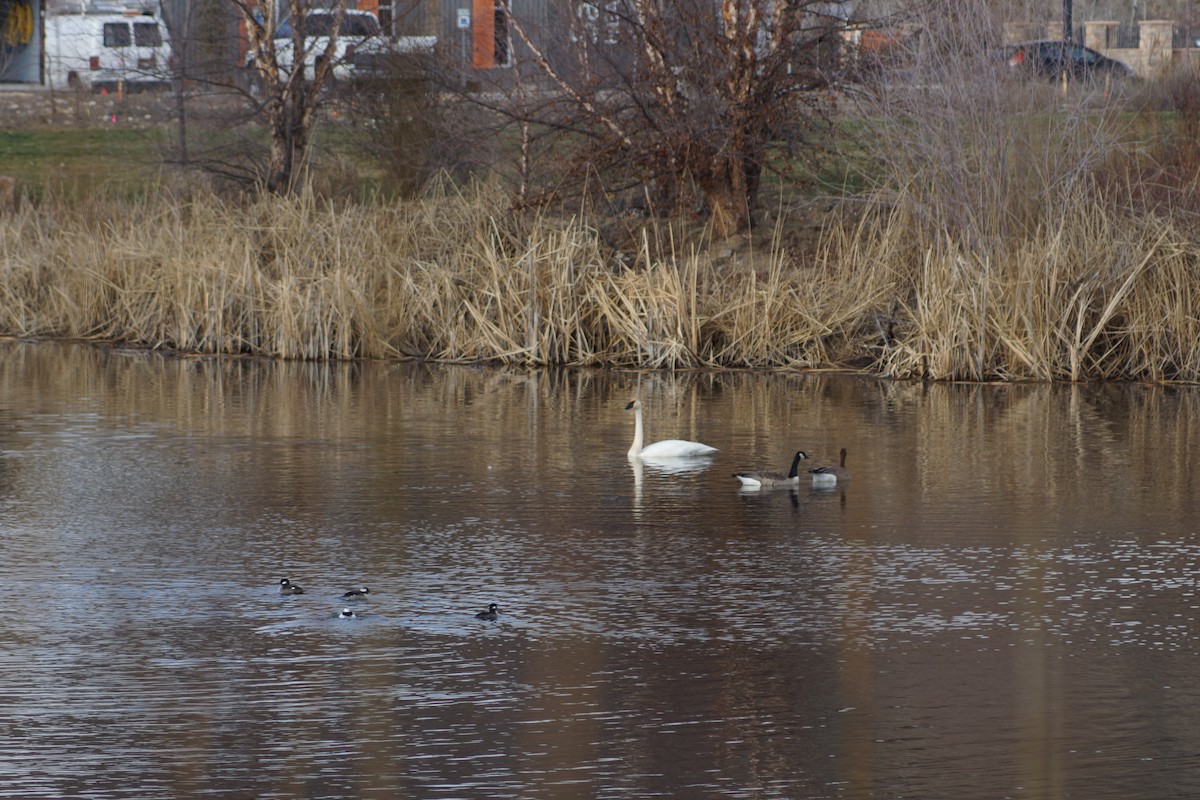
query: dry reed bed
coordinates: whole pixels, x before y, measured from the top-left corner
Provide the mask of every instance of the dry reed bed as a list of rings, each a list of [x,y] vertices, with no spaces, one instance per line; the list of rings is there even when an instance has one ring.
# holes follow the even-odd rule
[[[810,266],[796,270],[777,252],[763,258],[759,270],[720,266],[694,253],[662,259],[643,249],[632,268],[613,262],[592,230],[578,221],[496,214],[504,199],[485,187],[463,193],[445,188],[404,204],[336,207],[309,197],[267,199],[239,208],[204,195],[182,205],[163,198],[97,210],[43,207],[0,220],[0,329],[9,334],[117,341],[158,348],[209,353],[251,353],[294,359],[417,357],[457,361],[650,367],[822,367],[848,363],[869,364],[885,375],[942,379],[1200,379],[1199,244],[1168,221],[1113,216],[1095,207],[1078,208],[1058,225],[983,256],[949,240],[922,243],[902,214],[830,228],[821,253]]]
[[[1025,241],[1012,242],[986,256],[949,241],[940,241],[922,250],[891,250],[893,259],[905,258],[907,266],[897,268],[897,329],[894,341],[884,349],[878,369],[887,375],[976,380],[1199,380],[1200,368],[1200,242],[1193,231],[1164,218],[1119,216],[1093,204],[1072,209],[1055,227],[1042,227]],[[856,246],[879,257],[896,243],[868,234]],[[892,220],[890,227],[905,228],[903,221]]]

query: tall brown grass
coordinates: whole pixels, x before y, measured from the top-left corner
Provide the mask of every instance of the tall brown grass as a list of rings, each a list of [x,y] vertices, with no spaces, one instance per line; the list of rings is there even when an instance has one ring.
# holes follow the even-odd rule
[[[924,247],[896,248],[896,241],[909,226],[899,212],[879,227],[864,226],[846,255],[857,262],[887,263],[897,279],[890,292],[897,300],[894,337],[879,355],[878,370],[892,376],[977,380],[1197,380],[1200,375],[1200,241],[1192,229],[1164,218],[1123,216],[1083,197],[1058,223],[1035,230],[1030,236],[984,253],[949,239]]]
[[[851,365],[891,376],[978,380],[1200,379],[1200,235],[1167,219],[1114,213],[1083,194],[1058,218],[1019,238],[975,250],[950,234],[932,242],[912,232],[918,228],[899,203],[885,213],[829,226],[819,254],[797,267],[776,247],[748,267],[711,260],[697,249],[655,257],[648,242],[630,266],[612,257],[593,230],[579,220],[503,214],[504,198],[486,185],[463,191],[444,186],[415,201],[339,207],[307,195],[234,206],[200,193],[184,204],[167,197],[99,206],[29,208],[0,220],[0,330],[13,335],[113,341],[154,348],[218,354],[255,354],[293,359],[398,358],[654,368],[837,367]]]
[[[443,186],[416,201],[339,207],[307,195],[292,199],[268,198],[241,207],[202,193],[181,204],[168,196],[108,206],[32,208],[0,220],[0,330],[19,336],[46,336],[126,342],[154,348],[229,354],[260,354],[294,359],[415,357],[455,361],[492,360],[508,363],[674,367],[783,365],[813,367],[846,357],[855,349],[853,326],[842,326],[882,300],[860,290],[835,292],[771,259],[764,271],[719,269],[695,253],[653,261],[648,246],[631,267],[612,259],[593,230],[579,221],[504,214],[505,198],[487,186],[465,191]]]

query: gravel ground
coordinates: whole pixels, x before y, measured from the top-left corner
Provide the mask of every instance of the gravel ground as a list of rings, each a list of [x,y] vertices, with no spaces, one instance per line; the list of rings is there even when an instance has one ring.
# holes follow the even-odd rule
[[[168,92],[131,93],[122,98],[115,94],[67,91],[52,91],[45,89],[17,89],[0,86],[0,130],[25,130],[49,127],[85,127],[116,124],[129,127],[142,127],[156,125],[170,118],[172,110],[172,94]]]

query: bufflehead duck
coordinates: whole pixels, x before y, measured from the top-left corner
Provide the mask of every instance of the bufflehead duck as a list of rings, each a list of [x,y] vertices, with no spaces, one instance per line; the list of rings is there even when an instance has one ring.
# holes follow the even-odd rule
[[[298,585],[291,583],[290,579],[286,578],[280,579],[280,594],[285,595],[300,595],[304,593],[304,590]]]
[[[475,616],[477,619],[489,621],[495,621],[498,617],[498,607],[496,603],[491,603],[485,611],[478,612]]]
[[[358,589],[353,589],[344,593],[342,598],[349,599],[365,598],[369,593],[369,588],[364,586]]]
[[[357,619],[358,615],[350,608],[344,608],[338,616],[343,619]]]

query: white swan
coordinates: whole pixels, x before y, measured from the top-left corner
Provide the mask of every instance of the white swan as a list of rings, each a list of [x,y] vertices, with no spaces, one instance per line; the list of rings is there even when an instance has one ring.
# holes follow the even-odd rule
[[[634,409],[635,413],[635,432],[633,442],[628,453],[629,460],[644,459],[686,458],[706,455],[716,452],[717,448],[697,442],[673,439],[660,441],[643,447],[644,433],[642,408],[639,400],[635,399],[628,403],[624,410]]]
[[[796,451],[789,472],[785,475],[779,472],[763,471],[737,473],[733,474],[742,484],[747,489],[787,486],[799,486],[799,475],[798,471],[799,463],[807,457],[805,451]]]

